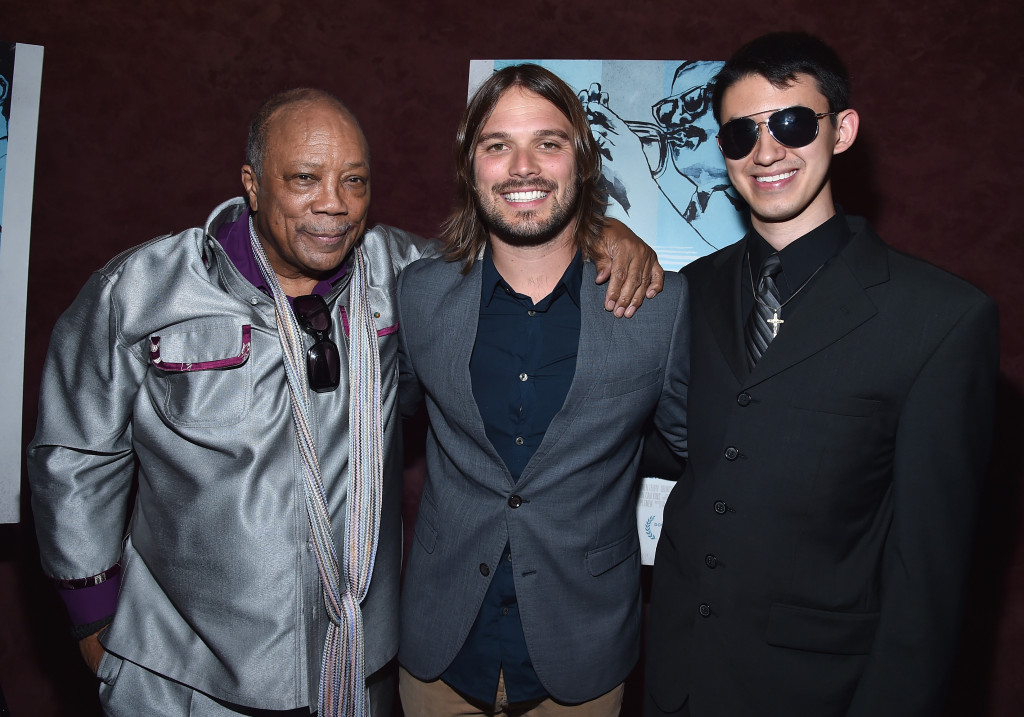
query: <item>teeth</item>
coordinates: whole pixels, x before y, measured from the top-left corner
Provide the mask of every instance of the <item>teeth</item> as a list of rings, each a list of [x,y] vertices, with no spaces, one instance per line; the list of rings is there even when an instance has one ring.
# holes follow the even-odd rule
[[[765,183],[769,183],[783,180],[792,176],[796,173],[796,170],[792,170],[792,171],[776,175],[765,177],[757,177],[755,178],[757,182]]]
[[[546,197],[548,192],[537,190],[532,191],[520,192],[514,192],[502,195],[508,202],[525,202],[532,201]]]

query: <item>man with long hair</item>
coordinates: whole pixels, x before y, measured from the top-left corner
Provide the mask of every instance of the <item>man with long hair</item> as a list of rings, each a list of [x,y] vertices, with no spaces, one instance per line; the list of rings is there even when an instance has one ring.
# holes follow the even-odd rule
[[[680,456],[686,453],[688,310],[684,279],[678,275],[666,277],[664,293],[629,321],[615,321],[594,289],[593,245],[603,223],[599,154],[578,97],[561,79],[536,65],[521,65],[495,72],[475,93],[462,119],[456,145],[457,207],[444,226],[445,257],[411,264],[402,275],[399,291],[403,393],[425,396],[431,425],[428,440],[428,471],[403,587],[400,690],[407,717],[467,714],[617,715],[621,704],[623,682],[638,658],[640,623],[639,543],[635,521],[636,477],[643,429],[650,419]]]

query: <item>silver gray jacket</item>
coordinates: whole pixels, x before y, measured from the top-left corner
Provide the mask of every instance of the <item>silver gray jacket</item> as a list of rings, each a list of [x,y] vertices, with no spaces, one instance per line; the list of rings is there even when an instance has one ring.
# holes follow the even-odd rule
[[[54,579],[71,580],[96,575],[122,561],[122,583],[115,619],[102,639],[109,652],[216,697],[236,703],[280,710],[316,703],[321,652],[328,623],[310,539],[298,453],[272,300],[242,277],[214,238],[220,225],[238,218],[246,205],[237,198],[218,206],[205,226],[151,241],[122,253],[92,277],[55,327],[44,370],[37,430],[27,456],[33,506],[44,570]],[[395,287],[399,270],[424,252],[425,241],[393,228],[378,226],[365,233],[373,310],[380,335],[385,452],[382,528],[369,594],[363,603],[367,675],[394,656],[398,643],[398,586],[401,563],[401,470]],[[310,395],[311,418],[336,536],[344,536],[348,462],[348,384],[343,357],[342,385],[334,392]],[[344,352],[347,342],[337,307],[348,304],[347,280],[326,297],[334,315],[332,337]],[[139,479],[133,507],[128,506],[135,468]],[[116,680],[116,668],[105,664],[103,678]],[[158,345],[160,369],[154,363],[153,344]]]

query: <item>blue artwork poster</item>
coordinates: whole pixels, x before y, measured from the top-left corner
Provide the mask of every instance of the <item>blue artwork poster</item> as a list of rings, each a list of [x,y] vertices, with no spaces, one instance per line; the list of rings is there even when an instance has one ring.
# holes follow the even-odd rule
[[[4,192],[9,136],[9,128],[11,89],[11,81],[13,77],[15,45],[8,43],[0,43],[0,240],[2,240],[2,231]]]
[[[5,338],[0,344],[0,401],[5,408],[0,414],[0,523],[16,522],[20,516],[20,491],[22,436],[22,396],[27,279],[36,139],[43,50],[40,46],[0,42],[0,307],[0,334]]]
[[[551,70],[576,90],[586,109],[592,132],[602,152],[604,181],[609,201],[607,214],[621,220],[656,249],[665,269],[678,269],[693,260],[740,239],[746,231],[746,207],[729,182],[724,162],[716,141],[718,127],[711,109],[712,80],[724,63],[714,61],[529,60],[476,60],[470,64],[469,95],[495,70],[523,62],[533,62]]]

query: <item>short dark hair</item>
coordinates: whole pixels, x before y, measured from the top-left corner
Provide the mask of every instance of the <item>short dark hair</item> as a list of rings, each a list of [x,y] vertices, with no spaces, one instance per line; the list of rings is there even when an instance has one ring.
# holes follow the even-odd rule
[[[295,88],[278,93],[266,100],[257,110],[250,123],[246,150],[245,163],[252,167],[256,177],[261,177],[267,149],[267,137],[272,116],[281,108],[295,104],[313,104],[322,102],[334,105],[344,114],[348,116],[361,132],[358,121],[349,109],[337,97],[323,90],[312,88]]]
[[[569,120],[573,130],[573,143],[578,189],[578,204],[572,220],[577,228],[575,238],[585,258],[593,255],[592,249],[604,225],[605,193],[600,189],[601,161],[599,149],[592,135],[583,105],[571,87],[549,70],[534,64],[521,64],[504,68],[494,73],[477,89],[464,112],[458,131],[455,146],[456,176],[456,207],[442,225],[441,237],[445,244],[445,257],[451,261],[465,261],[464,271],[468,271],[488,238],[488,228],[481,218],[474,189],[474,154],[480,133],[501,97],[508,90],[517,87],[533,92],[551,103]]]
[[[725,64],[716,77],[712,100],[715,119],[721,123],[721,102],[727,89],[747,76],[759,75],[780,89],[790,86],[800,73],[813,77],[821,94],[827,99],[829,112],[837,112],[850,108],[850,83],[847,69],[835,51],[821,39],[803,32],[775,32],[758,37],[741,47]]]

